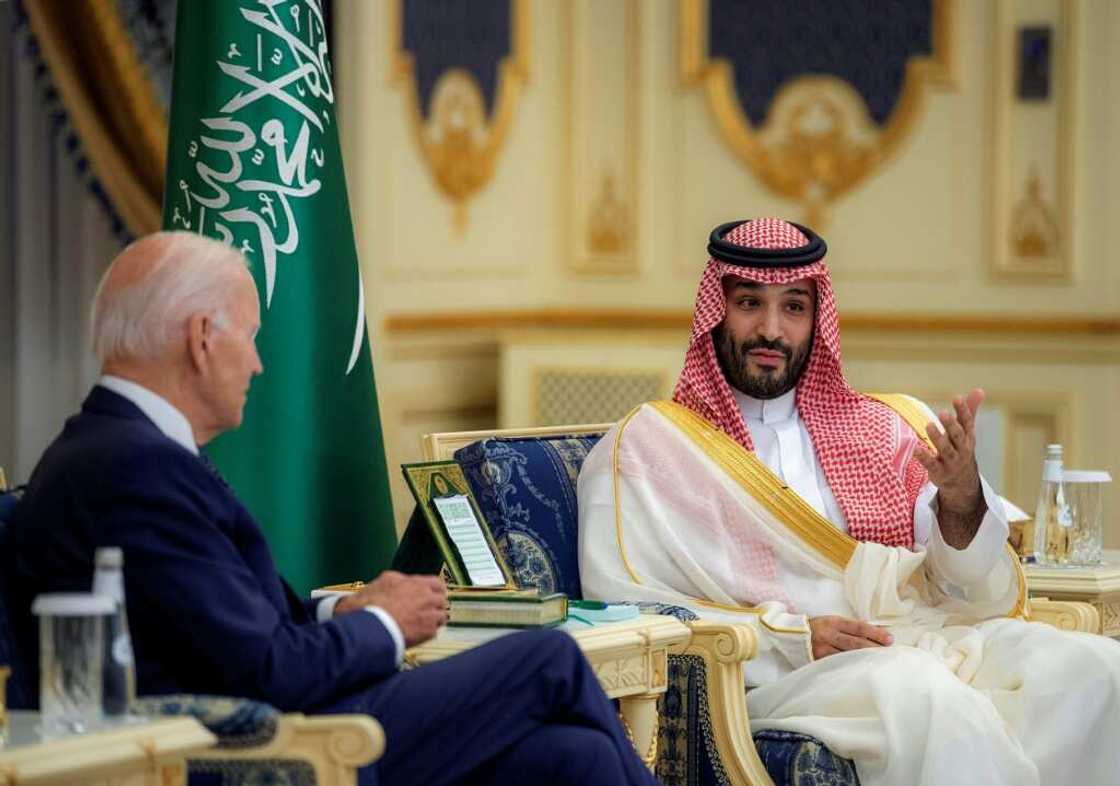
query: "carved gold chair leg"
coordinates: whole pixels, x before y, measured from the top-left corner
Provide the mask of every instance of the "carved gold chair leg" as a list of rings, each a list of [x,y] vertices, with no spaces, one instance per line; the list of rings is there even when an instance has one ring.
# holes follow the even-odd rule
[[[688,623],[694,633],[685,654],[702,656],[706,664],[708,704],[712,725],[712,734],[730,784],[734,786],[774,786],[758,754],[751,735],[743,677],[743,663],[756,655],[756,641],[753,631],[745,625],[723,624],[699,620]]]
[[[628,738],[643,762],[652,771],[657,761],[658,723],[657,703],[661,693],[627,697],[620,700],[619,717]]]

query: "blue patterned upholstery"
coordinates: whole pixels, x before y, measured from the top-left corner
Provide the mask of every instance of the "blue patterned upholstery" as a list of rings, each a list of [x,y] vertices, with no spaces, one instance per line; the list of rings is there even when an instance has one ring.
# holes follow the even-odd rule
[[[581,598],[578,565],[576,480],[584,459],[600,437],[596,436],[560,437],[493,438],[481,440],[457,451],[455,457],[465,473],[484,516],[518,584],[523,587],[537,587],[545,592],[560,591],[572,598]]]
[[[225,749],[247,748],[266,744],[272,741],[276,733],[280,716],[278,710],[268,704],[248,699],[190,694],[140,697],[133,707],[138,714],[149,716],[192,716],[218,737],[217,747]]]
[[[860,783],[854,765],[850,760],[838,757],[826,748],[820,741],[806,735],[778,730],[765,730],[753,735],[758,754],[776,784],[796,784],[800,786],[836,786]]]
[[[602,435],[486,438],[458,450],[454,454],[518,584],[547,591],[562,591],[574,599],[582,598],[578,570],[578,506],[575,484],[584,459]],[[700,656],[670,656],[667,691],[659,701],[659,725],[657,775],[665,786],[725,786],[729,781],[712,737],[704,663]],[[756,734],[760,754],[776,786],[855,786],[858,782],[852,762],[837,757],[814,738],[774,732]],[[643,610],[667,614],[686,621],[697,617],[684,607],[639,603]]]

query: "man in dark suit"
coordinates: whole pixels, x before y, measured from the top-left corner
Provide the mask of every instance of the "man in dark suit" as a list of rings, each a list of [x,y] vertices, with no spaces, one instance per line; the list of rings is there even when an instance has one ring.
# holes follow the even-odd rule
[[[197,450],[215,436],[240,424],[250,380],[263,370],[253,342],[259,325],[258,292],[241,256],[223,244],[187,233],[158,233],[135,242],[114,261],[100,284],[93,308],[94,348],[102,365],[103,377],[42,458],[12,521],[4,568],[18,639],[36,664],[37,639],[29,610],[32,597],[43,592],[89,590],[95,548],[116,545],[124,550],[127,605],[141,693],[197,692],[241,695],[304,712],[365,711],[377,717],[387,733],[386,756],[374,766],[387,783],[465,783],[646,784],[654,781],[631,748],[590,667],[567,634],[543,630],[511,635],[458,656],[414,671],[399,671],[404,648],[425,641],[445,622],[445,589],[438,578],[386,572],[352,596],[316,602],[299,600],[278,575],[257,523]]]

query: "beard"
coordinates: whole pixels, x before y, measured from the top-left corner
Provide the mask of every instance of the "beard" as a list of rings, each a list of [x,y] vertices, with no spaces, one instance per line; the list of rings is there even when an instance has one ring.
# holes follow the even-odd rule
[[[793,347],[783,341],[758,338],[747,341],[737,341],[721,323],[713,332],[712,338],[718,361],[727,381],[732,387],[753,398],[764,400],[773,399],[785,394],[796,386],[807,364],[812,346],[812,334],[801,346]],[[748,353],[756,349],[764,349],[782,353],[786,359],[783,369],[766,369],[753,373],[749,366]]]

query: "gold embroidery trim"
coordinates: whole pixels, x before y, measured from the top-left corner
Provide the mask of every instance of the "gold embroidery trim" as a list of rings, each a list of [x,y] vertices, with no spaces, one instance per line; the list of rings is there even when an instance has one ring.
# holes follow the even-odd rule
[[[649,404],[679,428],[699,447],[721,466],[735,482],[789,528],[802,540],[842,571],[854,553],[858,542],[835,527],[773,473],[752,453],[746,450],[720,429],[685,407],[670,401],[659,401]]]
[[[634,584],[643,585],[642,581],[627,558],[624,544],[623,521],[620,498],[620,478],[619,459],[620,447],[623,434],[632,419],[644,405],[640,405],[629,413],[620,423],[612,448],[612,466],[616,537],[619,554],[625,568]],[[689,602],[706,607],[739,613],[749,614],[757,617],[760,624],[772,632],[797,634],[802,635],[809,633],[807,622],[805,628],[790,628],[774,625],[763,618],[764,610],[756,607],[728,604],[697,598],[689,598]]]
[[[621,505],[620,498],[620,482],[619,457],[621,440],[626,427],[640,409],[642,404],[632,410],[620,423],[617,431],[612,449],[612,474],[617,546],[624,566],[635,584],[642,584],[641,580],[636,573],[627,558],[624,545]]]
[[[868,398],[877,400],[890,408],[912,428],[920,439],[932,450],[936,451],[925,430],[925,425],[930,421],[929,414],[909,396],[902,394],[866,394]],[[1007,616],[1017,618],[1026,618],[1027,583],[1025,573],[1017,555],[1009,544],[1005,544],[1015,569],[1019,591],[1016,605]]]

